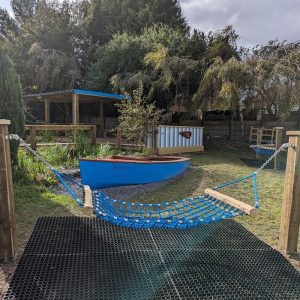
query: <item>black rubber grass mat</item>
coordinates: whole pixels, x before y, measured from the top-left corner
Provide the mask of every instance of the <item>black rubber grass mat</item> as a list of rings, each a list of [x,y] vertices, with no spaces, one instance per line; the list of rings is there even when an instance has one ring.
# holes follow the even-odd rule
[[[16,270],[5,299],[126,299],[130,300],[147,299],[300,299],[300,275],[283,256],[261,241],[238,223],[228,220],[187,230],[157,229],[130,229],[115,226],[95,218],[63,217],[61,218],[43,218],[39,219]]]

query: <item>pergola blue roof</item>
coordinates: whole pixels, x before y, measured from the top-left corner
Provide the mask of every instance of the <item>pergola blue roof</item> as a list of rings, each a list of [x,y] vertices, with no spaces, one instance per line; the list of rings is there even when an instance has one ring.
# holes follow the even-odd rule
[[[62,95],[69,94],[75,94],[94,97],[108,98],[120,100],[126,100],[126,99],[130,100],[131,98],[130,96],[126,95],[111,93],[107,93],[98,91],[84,90],[78,89],[74,89],[72,90],[67,90],[57,91],[47,92],[36,94],[24,95],[23,98],[41,98],[45,97]]]
[[[109,98],[118,99],[120,100],[131,99],[131,97],[126,95],[112,93],[108,93],[97,91],[83,90],[77,89],[73,89],[72,92],[76,94],[82,95],[95,96]]]

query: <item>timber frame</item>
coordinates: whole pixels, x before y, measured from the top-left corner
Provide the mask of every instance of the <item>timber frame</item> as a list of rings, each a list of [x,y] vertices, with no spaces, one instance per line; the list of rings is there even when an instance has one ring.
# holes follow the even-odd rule
[[[128,96],[119,94],[111,94],[102,92],[76,89],[68,90],[36,94],[26,95],[23,96],[24,104],[28,106],[37,104],[42,105],[42,111],[43,116],[41,121],[43,125],[50,125],[53,116],[53,112],[51,112],[51,104],[55,103],[56,104],[71,105],[71,120],[63,122],[57,121],[52,124],[64,124],[77,126],[81,124],[81,123],[86,124],[97,125],[99,129],[101,135],[103,135],[105,130],[105,120],[104,103],[108,104],[116,102],[122,100],[128,100],[132,99]],[[82,117],[80,113],[80,105],[85,105],[92,103],[97,105],[95,110],[98,111],[99,116],[97,120],[97,124],[87,121],[80,121]]]

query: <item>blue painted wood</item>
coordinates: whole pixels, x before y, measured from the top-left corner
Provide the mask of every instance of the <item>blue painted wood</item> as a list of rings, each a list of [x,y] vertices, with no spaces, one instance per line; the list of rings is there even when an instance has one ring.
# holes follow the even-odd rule
[[[189,164],[189,158],[180,158],[180,157],[173,160],[159,161],[138,161],[115,159],[94,160],[84,159],[80,159],[79,163],[80,167],[80,173],[82,184],[89,185],[92,189],[96,189],[117,186],[152,183],[166,180],[177,176],[186,170]]]
[[[126,99],[131,100],[131,97],[126,95],[117,94],[113,94],[101,92],[95,91],[85,90],[75,89],[71,91],[75,94],[82,95],[96,96],[100,97],[111,98],[120,100],[124,100]]]

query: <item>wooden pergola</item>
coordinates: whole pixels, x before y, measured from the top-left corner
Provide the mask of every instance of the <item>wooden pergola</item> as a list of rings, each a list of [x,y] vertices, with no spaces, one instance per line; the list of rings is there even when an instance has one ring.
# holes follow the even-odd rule
[[[50,103],[72,103],[72,125],[78,126],[80,122],[80,116],[79,103],[88,103],[95,102],[99,103],[100,127],[100,131],[103,132],[104,130],[104,114],[103,103],[106,101],[117,101],[131,98],[127,96],[119,94],[111,94],[102,92],[86,90],[72,89],[74,90],[68,90],[35,94],[27,95],[23,96],[25,104],[37,102],[44,102],[44,124],[50,125],[51,115]]]

